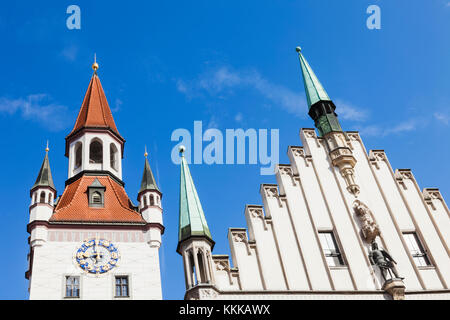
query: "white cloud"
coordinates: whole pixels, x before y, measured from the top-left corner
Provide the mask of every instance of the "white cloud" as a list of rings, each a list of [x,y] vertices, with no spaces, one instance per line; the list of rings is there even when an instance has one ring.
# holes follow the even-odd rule
[[[394,134],[399,134],[401,133],[415,131],[418,127],[422,125],[426,125],[426,121],[424,122],[420,122],[416,119],[409,119],[392,126],[380,125],[371,125],[363,127],[359,130],[361,135],[366,136],[380,136],[385,137]]]
[[[123,105],[123,101],[121,99],[117,98],[116,97],[114,106],[111,110],[112,112],[116,112],[120,110],[121,106]]]
[[[222,67],[216,70],[211,74],[206,74],[202,76],[199,80],[198,84],[199,88],[204,89],[212,93],[218,93],[226,89],[238,86],[246,82],[245,76],[242,75],[237,72],[232,72],[226,67]]]
[[[360,122],[365,121],[368,117],[368,112],[366,109],[359,107],[355,106],[352,104],[342,100],[338,99],[337,98],[335,102],[336,108],[336,112],[338,115],[340,119],[350,120],[353,121]]]
[[[409,119],[394,126],[386,129],[384,131],[384,135],[387,135],[393,133],[395,134],[398,133],[413,131],[417,128],[418,124],[417,120],[413,119]]]
[[[447,125],[450,123],[450,115],[439,112],[435,112],[434,115],[435,119]]]
[[[250,88],[268,100],[269,104],[277,107],[297,117],[303,118],[307,117],[308,109],[305,96],[301,89],[294,91],[284,86],[272,82],[263,77],[257,70],[244,70],[238,71],[226,66],[222,66],[199,75],[196,79],[190,81],[178,80],[176,84],[178,91],[184,94],[188,98],[211,96],[217,99],[223,98],[231,94],[237,89]],[[412,118],[400,121],[390,125],[385,122],[369,124],[370,114],[368,109],[354,104],[342,99],[335,99],[336,111],[340,119],[349,122],[353,122],[353,127],[360,131],[361,135],[383,137],[411,132],[429,125],[431,120],[430,118]],[[450,123],[450,115],[442,113],[435,113],[433,118],[447,125]],[[235,122],[242,122],[244,116],[239,112],[234,117]],[[210,124],[216,124],[214,120]],[[346,126],[351,127],[351,124]]]
[[[31,120],[39,123],[43,126],[52,131],[57,131],[66,128],[68,125],[68,107],[50,102],[49,96],[46,94],[33,94],[23,98],[12,99],[4,97],[0,97],[0,113],[4,113],[12,115],[19,113],[22,118],[26,120]]]
[[[222,98],[228,94],[232,94],[234,89],[243,88],[250,88],[256,91],[276,106],[291,114],[301,118],[307,117],[308,109],[305,96],[300,87],[298,91],[294,91],[284,86],[272,82],[264,78],[259,72],[255,70],[235,71],[225,65],[218,68],[202,74],[196,79],[189,82],[179,79],[176,84],[178,91],[186,95],[188,99],[204,96],[206,93],[217,98]],[[368,116],[367,110],[356,106],[343,100],[336,99],[337,113],[341,119],[360,122],[365,120]],[[239,113],[235,119],[238,123],[241,119],[242,115]]]
[[[206,126],[207,129],[216,128],[220,127],[219,126],[219,122],[215,116],[213,114],[209,120],[209,121]]]
[[[290,113],[300,117],[305,117],[307,114],[307,107],[304,95],[293,91],[283,86],[272,83],[263,77],[256,71],[234,71],[225,66],[219,68],[205,73],[201,75],[195,80],[187,82],[183,80],[179,79],[176,84],[178,91],[186,95],[189,99],[207,94],[220,98],[232,93],[233,89],[247,87],[255,90],[272,103]]]
[[[75,61],[77,57],[78,53],[79,50],[77,46],[73,45],[68,45],[70,46],[67,46],[62,50],[60,54],[66,59],[69,61]]]
[[[239,123],[243,121],[243,117],[242,113],[238,112],[235,116],[235,121]]]
[[[177,88],[178,91],[182,93],[186,94],[188,93],[188,89],[184,81],[180,79],[178,79],[176,84]]]

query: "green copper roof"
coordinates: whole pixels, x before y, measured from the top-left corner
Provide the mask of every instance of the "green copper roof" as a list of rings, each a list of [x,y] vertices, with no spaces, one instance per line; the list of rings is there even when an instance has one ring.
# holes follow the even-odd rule
[[[322,100],[323,101],[329,101],[331,100],[323,87],[314,73],[312,69],[302,54],[300,47],[297,47],[297,51],[299,56],[303,77],[305,90],[307,98],[308,106],[309,108],[317,102]]]
[[[151,169],[147,158],[145,158],[145,163],[143,175],[141,185],[141,189],[140,187],[139,193],[146,190],[156,190],[160,192],[160,191],[156,183]]]
[[[32,188],[32,189],[36,187],[49,187],[55,189],[50,168],[49,160],[48,156],[48,152],[47,151],[37,178],[35,183]]]
[[[200,201],[185,158],[182,155],[181,160],[180,194],[179,213],[179,243],[193,236],[202,236],[207,238],[212,241],[212,237],[209,229],[206,220]]]

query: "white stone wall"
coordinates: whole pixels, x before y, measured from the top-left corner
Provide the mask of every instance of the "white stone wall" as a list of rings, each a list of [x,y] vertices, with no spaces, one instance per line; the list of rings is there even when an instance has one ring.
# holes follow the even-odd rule
[[[390,297],[381,291],[384,282],[377,267],[371,265],[368,257],[370,246],[361,234],[361,223],[353,207],[356,199],[364,203],[371,211],[380,232],[377,242],[397,261],[396,267],[406,286],[406,299],[450,298],[450,260],[449,256],[450,234],[450,213],[438,189],[425,189],[421,191],[410,170],[393,170],[383,150],[366,150],[357,132],[347,132],[347,142],[357,162],[354,168],[355,183],[359,186],[360,192],[357,198],[347,191],[347,185],[338,168],[333,166],[324,140],[317,137],[313,129],[301,129],[300,136],[303,147],[289,147],[288,154],[291,164],[279,165],[276,170],[277,185],[261,185],[262,206],[247,206],[245,212],[248,230],[233,228],[228,232],[231,251],[231,263],[226,255],[214,257],[217,299],[263,299],[265,291],[270,299],[312,299],[316,298],[357,299],[385,299]],[[318,235],[319,231],[333,231],[345,262],[345,266],[333,267],[327,264]],[[430,266],[420,267],[415,264],[404,237],[404,232],[416,232],[431,262]]]
[[[97,299],[114,299],[115,289],[114,275],[129,276],[130,299],[162,299],[158,247],[150,247],[146,240],[147,236],[141,231],[131,230],[116,231],[110,230],[96,230],[82,231],[75,229],[48,229],[42,226],[34,229],[31,236],[46,239],[34,247],[34,253],[32,271],[30,282],[30,299],[65,299],[65,276],[80,276],[80,299],[92,300]],[[117,266],[105,274],[95,275],[85,273],[76,263],[74,257],[77,250],[85,239],[97,237],[111,241],[118,249],[120,256]]]

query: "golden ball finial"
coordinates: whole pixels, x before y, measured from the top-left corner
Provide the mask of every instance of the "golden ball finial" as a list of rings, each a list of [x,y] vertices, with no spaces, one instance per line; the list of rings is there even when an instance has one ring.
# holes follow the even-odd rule
[[[148,155],[147,148],[145,145],[145,151],[144,156],[146,159]]]
[[[94,56],[94,62],[92,66],[92,69],[96,72],[98,70],[99,66],[96,60],[96,53]]]

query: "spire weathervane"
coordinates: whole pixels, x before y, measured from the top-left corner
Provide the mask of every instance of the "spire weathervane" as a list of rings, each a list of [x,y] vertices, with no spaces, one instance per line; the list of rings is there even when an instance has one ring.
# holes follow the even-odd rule
[[[49,142],[47,139],[46,148],[45,150],[47,154],[49,151]]]
[[[147,158],[148,154],[146,144],[145,146],[145,150],[144,157]]]
[[[96,52],[94,55],[94,62],[92,66],[92,68],[94,71],[94,73],[96,73],[99,67],[99,66],[96,60]]]

